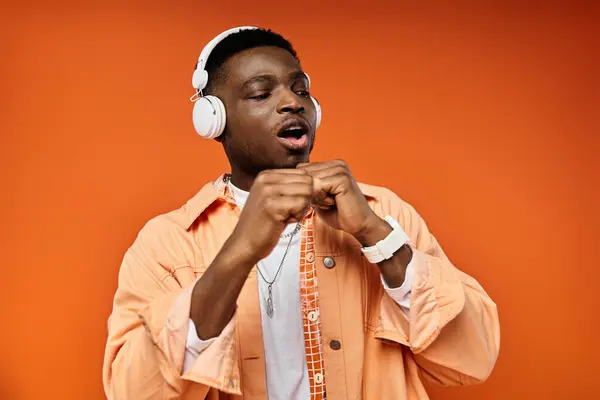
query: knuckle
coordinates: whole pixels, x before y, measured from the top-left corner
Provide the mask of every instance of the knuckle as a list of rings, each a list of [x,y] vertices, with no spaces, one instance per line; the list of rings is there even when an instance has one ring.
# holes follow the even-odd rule
[[[259,184],[263,184],[265,181],[268,173],[264,171],[261,171],[256,177],[254,182]]]
[[[264,199],[262,203],[265,210],[270,211],[272,207],[272,199],[268,197]]]
[[[273,214],[277,209],[278,203],[273,197],[266,197],[263,201],[262,203],[264,208],[269,214]]]
[[[342,174],[347,176],[349,171],[348,170],[345,166],[339,166],[337,169],[337,173]]]
[[[293,204],[294,204],[294,211],[298,212],[303,211],[306,206],[307,206],[308,202],[307,198],[303,197],[300,197],[296,198]]]
[[[273,189],[272,185],[265,184],[261,186],[261,191],[262,197],[264,200],[264,201],[268,200],[271,196],[273,191]]]

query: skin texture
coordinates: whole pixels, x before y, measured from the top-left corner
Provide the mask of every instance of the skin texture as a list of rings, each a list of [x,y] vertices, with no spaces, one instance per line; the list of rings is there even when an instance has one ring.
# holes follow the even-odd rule
[[[316,110],[308,91],[308,81],[296,59],[286,50],[276,47],[259,47],[239,53],[227,60],[223,67],[226,71],[227,79],[212,92],[223,101],[226,109],[227,124],[221,141],[232,168],[232,183],[241,189],[249,191],[255,177],[261,170],[280,168],[294,168],[299,162],[307,162],[314,143],[316,119]],[[298,151],[290,151],[280,144],[277,135],[283,123],[292,119],[301,119],[309,125],[308,139],[310,144],[306,149]]]
[[[238,296],[250,271],[258,261],[270,254],[287,224],[301,220],[311,205],[323,220],[333,228],[342,230],[352,235],[364,246],[371,246],[391,233],[391,227],[371,210],[354,179],[347,164],[339,159],[320,163],[309,163],[309,157],[315,138],[316,110],[308,92],[308,81],[296,59],[286,50],[275,47],[260,47],[241,52],[228,59],[223,66],[227,79],[215,86],[212,94],[221,98],[227,111],[227,125],[220,139],[231,166],[233,184],[250,193],[235,229],[193,290],[190,318],[194,321],[199,337],[204,340],[218,336],[234,314]],[[412,256],[410,248],[406,245],[390,259],[378,264],[389,287],[396,287],[402,284],[407,266]],[[278,135],[283,125],[291,120],[305,124],[308,143],[303,149],[291,149],[283,144]]]

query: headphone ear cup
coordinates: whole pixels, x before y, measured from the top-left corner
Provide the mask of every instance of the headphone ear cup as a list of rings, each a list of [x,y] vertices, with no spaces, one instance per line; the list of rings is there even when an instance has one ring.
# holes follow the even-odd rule
[[[212,102],[217,114],[218,118],[215,122],[216,122],[215,129],[215,134],[214,138],[220,136],[224,131],[226,124],[226,112],[225,107],[222,101],[218,97],[212,96],[208,96]]]
[[[214,96],[205,96],[196,100],[193,109],[193,124],[196,131],[202,137],[209,139],[213,139],[222,134],[225,126],[225,109],[221,100]]]
[[[314,105],[315,105],[316,113],[316,120],[315,131],[319,128],[321,120],[321,108],[319,103],[315,98],[311,96],[311,99]]]
[[[193,74],[192,79],[192,86],[197,90],[202,90],[205,88],[208,81],[208,75],[207,71],[203,70],[200,70],[196,69]]]

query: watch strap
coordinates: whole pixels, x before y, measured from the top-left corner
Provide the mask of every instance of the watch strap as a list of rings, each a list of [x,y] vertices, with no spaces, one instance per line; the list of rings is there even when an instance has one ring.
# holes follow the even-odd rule
[[[361,250],[370,263],[374,263],[375,264],[391,258],[396,252],[410,240],[408,236],[397,221],[391,216],[388,215],[383,218],[392,228],[392,232],[385,238],[376,243],[374,246],[364,247]]]

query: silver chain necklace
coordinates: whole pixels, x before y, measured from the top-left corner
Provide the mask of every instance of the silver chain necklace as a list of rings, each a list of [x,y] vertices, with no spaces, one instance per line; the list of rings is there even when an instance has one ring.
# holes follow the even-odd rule
[[[263,274],[257,265],[257,269],[262,279],[267,283],[268,287],[268,296],[266,300],[266,312],[269,317],[272,318],[274,314],[273,300],[273,296],[272,289],[274,283],[281,270],[288,252],[291,244],[296,233],[301,230],[302,225],[301,221],[296,224],[294,230],[290,232],[285,234],[281,234],[280,237],[282,239],[289,237],[290,239],[288,242],[287,246],[279,266],[274,277],[271,281],[268,281]],[[228,185],[231,179],[230,175],[226,174],[223,179],[231,191],[231,187]],[[264,265],[264,262],[260,262]]]
[[[286,247],[286,249],[279,266],[273,279],[269,281],[265,278],[259,267],[257,265],[257,269],[262,279],[267,283],[268,287],[268,296],[266,300],[266,311],[268,316],[272,318],[274,314],[273,300],[273,296],[272,289],[274,283],[281,270],[283,265],[295,233],[299,230],[299,228],[294,230]],[[301,227],[301,223],[298,223],[297,227]],[[264,267],[264,263],[262,260],[261,262]]]

